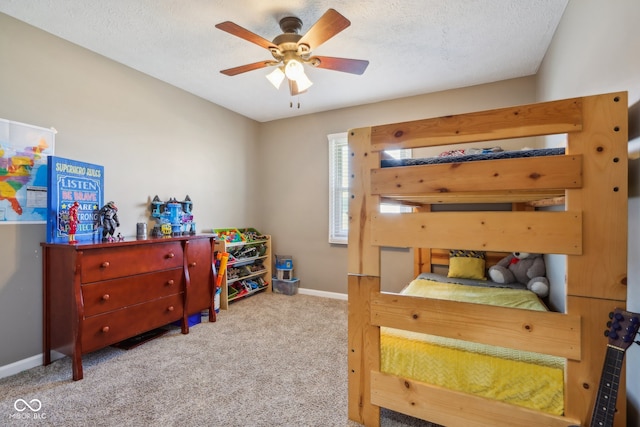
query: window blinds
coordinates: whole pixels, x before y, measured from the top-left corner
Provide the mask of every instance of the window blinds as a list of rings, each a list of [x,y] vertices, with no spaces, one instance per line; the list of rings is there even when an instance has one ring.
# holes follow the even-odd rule
[[[329,143],[329,243],[347,244],[348,235],[348,153],[347,133],[328,135]]]

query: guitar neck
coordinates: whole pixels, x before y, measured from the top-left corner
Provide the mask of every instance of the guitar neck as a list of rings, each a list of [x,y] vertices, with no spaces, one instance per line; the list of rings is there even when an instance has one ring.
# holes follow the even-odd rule
[[[613,423],[620,380],[620,375],[622,368],[625,351],[608,344],[600,384],[598,390],[596,402],[590,426],[593,427],[611,427]]]

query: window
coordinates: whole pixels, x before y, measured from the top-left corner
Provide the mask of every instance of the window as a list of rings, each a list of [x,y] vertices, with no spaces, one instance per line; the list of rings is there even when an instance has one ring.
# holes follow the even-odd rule
[[[341,133],[328,135],[329,147],[329,243],[340,244],[347,244],[348,236],[348,142],[347,133]],[[388,204],[381,204],[380,209],[381,212],[410,212],[411,208],[398,205]],[[404,150],[391,150],[385,152],[396,158],[407,158],[411,157],[411,150],[406,149]]]

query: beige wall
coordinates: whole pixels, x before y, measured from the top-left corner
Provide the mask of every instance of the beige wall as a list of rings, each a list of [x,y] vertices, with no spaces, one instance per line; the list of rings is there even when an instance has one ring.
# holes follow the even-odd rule
[[[257,123],[6,16],[0,13],[0,117],[8,119],[57,129],[56,155],[103,165],[105,169],[105,198],[117,201],[121,223],[120,232],[133,236],[136,222],[148,220],[149,201],[156,194],[162,198],[190,196],[194,202],[194,211],[199,231],[206,231],[213,227],[254,226],[274,235],[275,252],[295,256],[296,270],[303,287],[332,292],[346,293],[346,248],[328,245],[328,160],[326,135],[356,127],[531,102],[534,97],[534,80],[528,78],[434,94],[261,124]],[[5,343],[0,350],[0,367],[41,353],[41,273],[40,242],[45,239],[44,225],[2,225],[0,229],[2,267],[0,271],[0,336]],[[411,277],[411,253],[407,250],[387,250],[382,258],[386,289],[397,290]]]
[[[268,178],[263,181],[264,188],[260,204],[265,214],[258,220],[260,225],[274,236],[274,253],[293,255],[295,273],[300,279],[300,287],[346,294],[347,269],[346,246],[328,244],[328,134],[343,132],[353,128],[446,115],[535,102],[535,78],[529,77],[462,89],[424,95],[260,124],[260,157],[269,166]],[[383,251],[382,264],[382,288],[388,291],[399,291],[412,277],[412,252],[408,250],[391,249]]]
[[[630,128],[634,130],[632,136],[639,136],[640,122],[640,53],[640,3],[636,0],[620,0],[613,2],[594,0],[570,0],[568,6],[538,75],[538,99],[547,100],[617,91],[628,91],[633,113],[630,117]],[[640,217],[640,160],[629,161],[629,243],[628,274],[628,309],[640,313],[640,265],[637,261],[640,256],[640,229],[637,222]],[[633,346],[627,353],[628,426],[640,426],[640,350],[637,346]]]
[[[149,220],[149,201],[156,193],[162,200],[172,197],[181,199],[188,194],[194,202],[194,213],[199,232],[219,226],[252,224],[255,198],[250,196],[257,178],[255,155],[258,136],[258,123],[234,113],[1,14],[0,16],[0,117],[43,127],[55,127],[57,131],[55,155],[103,165],[105,169],[105,198],[114,200],[119,207],[120,231],[126,236],[135,235],[135,222]],[[45,239],[45,225],[0,225],[0,367],[41,353],[41,273],[40,242]]]

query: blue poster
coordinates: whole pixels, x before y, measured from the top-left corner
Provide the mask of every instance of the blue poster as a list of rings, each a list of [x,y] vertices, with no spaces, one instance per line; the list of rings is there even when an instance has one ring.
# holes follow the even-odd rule
[[[47,157],[53,154],[55,135],[55,130],[42,128],[22,123],[0,119],[0,224],[7,223],[45,223],[46,219],[47,199]]]
[[[98,217],[100,208],[104,205],[104,167],[88,163],[63,158],[56,156],[49,156],[48,163],[47,222],[47,243],[96,243],[101,241]]]

